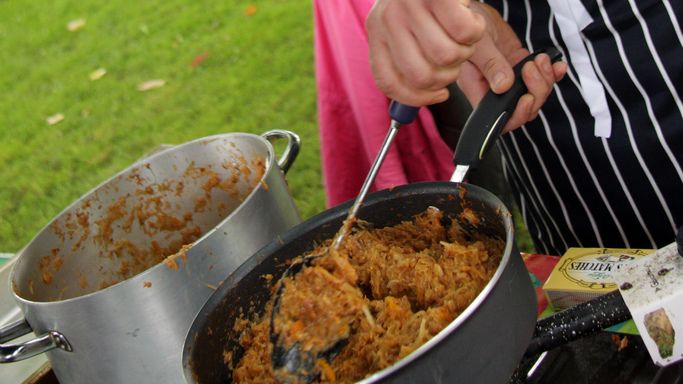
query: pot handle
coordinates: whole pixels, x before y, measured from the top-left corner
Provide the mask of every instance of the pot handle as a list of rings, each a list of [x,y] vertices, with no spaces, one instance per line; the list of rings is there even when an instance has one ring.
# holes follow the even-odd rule
[[[277,163],[281,170],[286,174],[299,153],[301,141],[298,135],[290,131],[284,130],[271,130],[260,135],[265,139],[270,141],[283,138],[288,140],[287,145],[282,155],[278,158]]]
[[[31,326],[23,319],[9,324],[0,329],[0,363],[9,363],[23,360],[51,350],[55,348],[59,348],[69,352],[72,352],[72,347],[63,335],[55,331],[50,331],[34,339],[22,343],[7,345],[1,344],[32,332]]]
[[[541,352],[549,350],[584,336],[589,335],[632,318],[631,315],[621,295],[619,289],[545,318],[537,322],[533,338],[526,351],[525,356],[529,357]]]
[[[631,315],[618,289],[591,300],[567,309],[545,318],[537,322],[532,340],[529,344],[522,360],[507,384],[528,384],[527,378],[536,365],[545,358],[545,353],[552,349],[588,335],[596,333],[604,329],[630,319]]]

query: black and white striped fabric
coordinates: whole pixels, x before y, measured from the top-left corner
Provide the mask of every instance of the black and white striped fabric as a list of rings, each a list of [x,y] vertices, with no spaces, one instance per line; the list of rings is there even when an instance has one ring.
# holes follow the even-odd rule
[[[683,225],[683,36],[683,1],[675,0],[486,0],[511,24],[526,47],[532,51],[549,46],[560,48],[570,65],[569,73],[556,87],[536,120],[503,137],[499,144],[504,157],[505,176],[516,190],[523,216],[538,252],[561,255],[569,247],[604,247],[657,248],[674,241],[677,227]]]

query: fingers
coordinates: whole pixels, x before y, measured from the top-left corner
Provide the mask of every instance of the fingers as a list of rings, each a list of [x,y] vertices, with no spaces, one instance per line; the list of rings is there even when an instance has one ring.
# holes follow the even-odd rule
[[[525,94],[520,98],[518,102],[515,110],[503,129],[503,133],[511,131],[520,127],[524,124],[532,120],[531,116],[533,113],[534,96],[530,94]]]
[[[480,101],[488,91],[490,88],[487,80],[482,75],[478,68],[470,62],[462,63],[461,72],[457,82],[459,88],[467,98],[471,106],[475,106],[478,105]]]
[[[528,122],[533,120],[537,117],[541,107],[546,101],[553,89],[555,82],[560,81],[566,72],[567,66],[565,62],[560,62],[552,64],[547,54],[542,54],[537,56],[534,60],[525,64],[522,69],[522,78],[529,92],[522,96],[519,101],[515,110],[505,126],[504,131],[505,132],[515,129]]]
[[[473,63],[481,72],[483,76],[489,83],[491,90],[499,94],[506,91],[512,86],[514,79],[514,74],[511,66],[507,59],[489,36],[485,36],[482,41],[477,44],[475,53],[472,56],[469,61]]]
[[[473,48],[459,46],[449,38],[437,24],[428,22],[428,15],[424,12],[416,11],[415,22],[420,23],[426,27],[414,30],[403,28],[391,24],[386,27],[393,38],[387,43],[395,67],[405,79],[405,86],[419,90],[436,90],[442,88],[458,76],[459,65],[471,55]]]
[[[418,8],[413,11],[413,24],[421,26],[417,28],[411,28],[410,31],[423,54],[426,61],[438,68],[454,66],[462,63],[473,54],[473,44],[480,39],[483,28],[469,28],[462,25],[456,28],[446,27],[441,22],[445,17],[439,15],[438,10],[433,12],[423,8]],[[451,19],[457,19],[459,14],[463,13],[465,8],[459,6],[456,10],[449,13],[448,22],[452,24]],[[439,1],[434,5],[443,7],[448,4],[453,4],[453,1]],[[459,17],[469,17],[466,14]],[[388,30],[392,32],[391,25]]]
[[[563,61],[559,61],[552,64],[553,73],[554,73],[555,82],[559,82],[565,76],[568,69],[568,65],[567,63]]]
[[[440,0],[433,2],[433,8],[430,10],[432,15],[438,22],[443,31],[448,34],[450,39],[464,45],[473,45],[483,37],[487,23],[481,15],[471,10],[469,1],[464,0],[456,1],[444,1]]]
[[[434,89],[423,89],[411,85],[396,67],[396,63],[393,59],[388,44],[380,41],[369,40],[370,50],[370,62],[374,79],[379,89],[389,97],[410,106],[417,106],[428,105],[441,102],[448,99],[449,93],[446,88]]]
[[[470,1],[462,0],[377,0],[366,20],[371,66],[378,87],[389,97],[408,105],[418,106],[432,104],[445,100],[448,96],[447,86],[454,82],[458,78],[461,66],[474,52],[472,44],[483,36],[485,25],[482,17],[473,13],[468,6]]]

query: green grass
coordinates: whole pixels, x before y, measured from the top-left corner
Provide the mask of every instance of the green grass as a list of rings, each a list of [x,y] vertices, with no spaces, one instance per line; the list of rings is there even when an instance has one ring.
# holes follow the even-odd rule
[[[15,252],[28,242],[48,221],[78,197],[162,143],[180,143],[200,137],[223,132],[249,132],[258,134],[276,128],[292,130],[302,136],[302,151],[288,175],[291,191],[303,216],[308,217],[324,209],[316,115],[313,63],[312,12],[310,0],[199,1],[83,1],[61,0],[42,2],[17,0],[0,4],[0,135],[0,252]],[[165,79],[165,87],[139,93],[137,84],[151,79]],[[68,21],[84,17],[87,25],[75,32],[67,31]],[[97,81],[89,80],[89,73],[102,66],[108,73]],[[57,113],[63,113],[66,119],[55,125],[47,125],[46,118]],[[209,56],[195,68],[191,64],[194,58],[205,53]],[[246,11],[253,4],[257,11],[249,16]]]
[[[212,134],[228,132],[247,132],[259,134],[271,129],[289,129],[302,136],[302,149],[287,177],[291,191],[304,219],[324,210],[324,196],[320,166],[315,97],[312,9],[310,0],[152,1],[121,1],[68,0],[44,1],[14,0],[0,3],[0,195],[0,252],[16,252],[59,212],[90,189],[122,170],[160,144],[176,144]],[[139,93],[136,85],[151,79],[165,79],[165,87]],[[67,31],[67,22],[84,18],[86,25],[76,32]],[[96,81],[90,81],[89,74],[97,68],[105,68],[108,74]],[[47,125],[46,118],[57,113],[63,113],[66,119],[55,125]],[[518,237],[522,251],[533,249],[522,230]],[[208,55],[197,67],[191,65],[195,57]]]

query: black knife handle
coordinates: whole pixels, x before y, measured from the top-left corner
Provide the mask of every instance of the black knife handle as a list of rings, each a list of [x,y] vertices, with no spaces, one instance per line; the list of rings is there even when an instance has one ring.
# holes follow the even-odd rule
[[[551,47],[534,52],[513,67],[515,78],[513,85],[509,90],[501,94],[497,94],[489,90],[467,120],[463,129],[456,147],[453,160],[455,165],[468,165],[473,169],[486,152],[498,138],[503,128],[513,112],[520,97],[526,93],[527,89],[521,75],[522,68],[525,63],[532,60],[538,55],[542,53],[548,54],[552,63],[559,61],[563,56],[557,48]]]
[[[537,322],[533,338],[526,351],[525,356],[532,356],[538,353],[549,350],[582,337],[631,319],[631,314],[622,297],[619,290],[617,290],[557,313]]]

